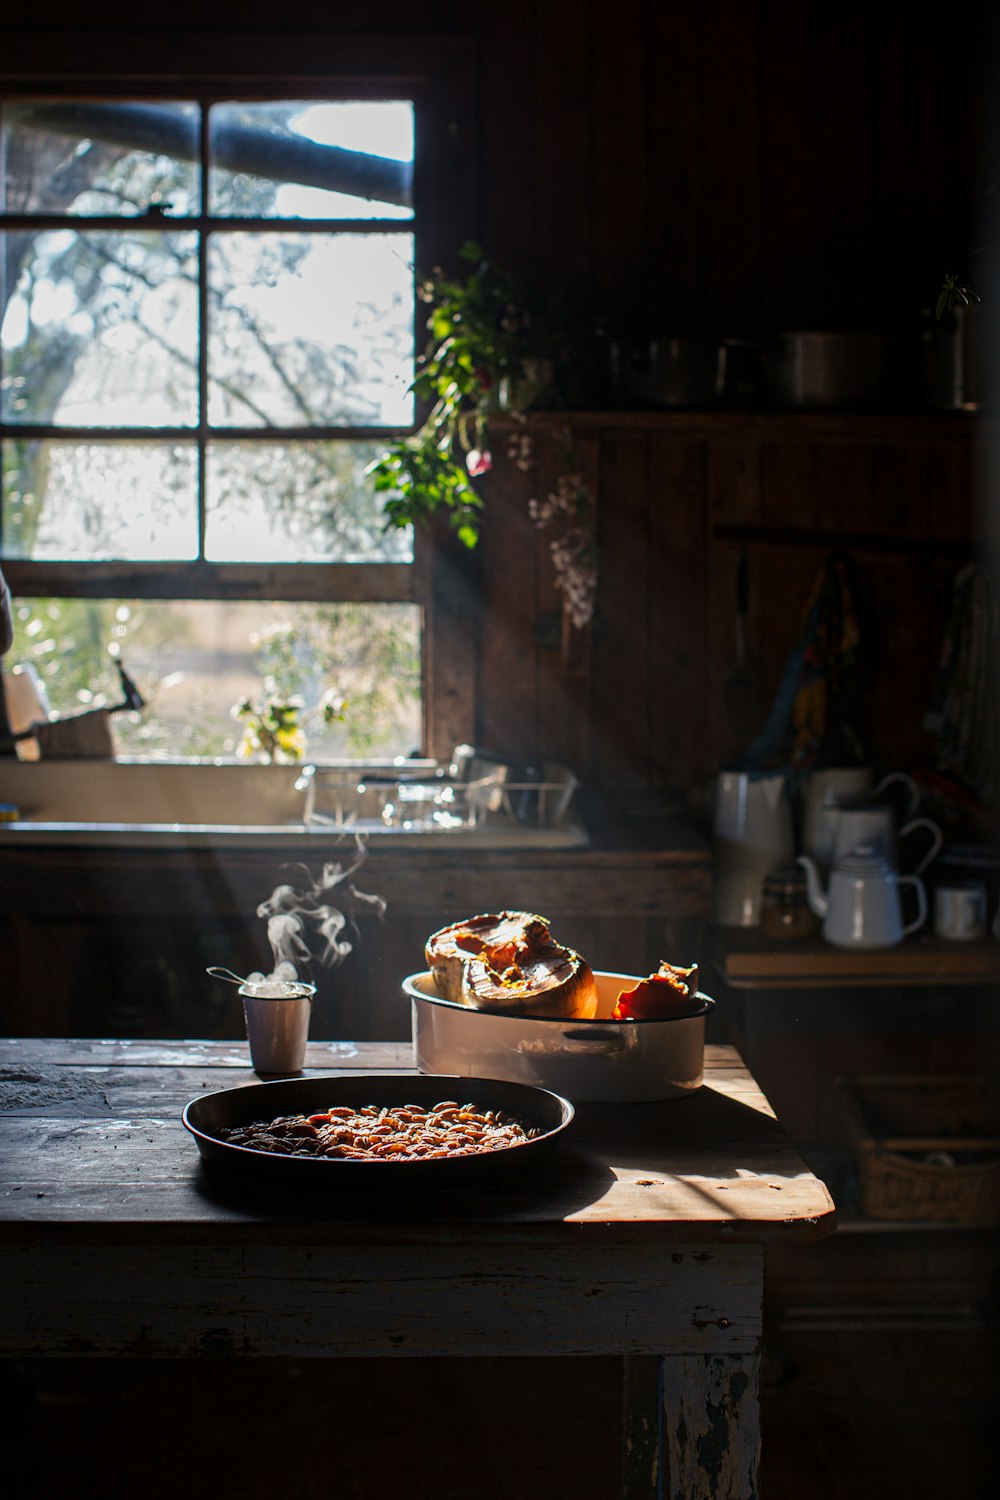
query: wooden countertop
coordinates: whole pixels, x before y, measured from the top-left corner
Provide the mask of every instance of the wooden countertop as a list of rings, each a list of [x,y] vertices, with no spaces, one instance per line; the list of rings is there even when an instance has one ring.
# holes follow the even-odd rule
[[[367,845],[363,883],[379,892],[396,914],[492,909],[497,897],[506,906],[513,888],[523,909],[585,913],[703,915],[707,910],[711,881],[711,856],[705,840],[682,823],[666,823],[641,846],[627,842],[628,830],[612,829],[585,847],[561,849],[466,849],[463,845],[382,849],[374,840]],[[282,864],[304,863],[317,873],[325,862],[353,859],[354,844],[335,835],[323,841],[290,838],[262,847],[77,847],[57,845],[5,847],[0,834],[0,908],[10,914],[90,916],[150,909],[162,914],[189,912],[196,903],[210,898],[214,910],[253,911]]]

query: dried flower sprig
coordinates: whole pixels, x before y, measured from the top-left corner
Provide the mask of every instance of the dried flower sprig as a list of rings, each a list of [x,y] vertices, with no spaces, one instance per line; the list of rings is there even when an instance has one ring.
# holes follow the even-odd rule
[[[549,548],[553,563],[556,587],[563,595],[564,605],[572,625],[580,630],[593,619],[598,579],[598,565],[594,510],[590,489],[581,471],[571,442],[566,434],[564,465],[551,491],[541,499],[532,497],[528,503],[529,515],[538,529],[551,532]],[[523,456],[525,450],[519,447],[518,452]]]

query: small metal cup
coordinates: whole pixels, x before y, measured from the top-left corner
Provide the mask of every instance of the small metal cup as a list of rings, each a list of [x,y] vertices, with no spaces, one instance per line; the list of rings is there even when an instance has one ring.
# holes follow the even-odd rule
[[[288,1075],[301,1072],[303,1068],[315,985],[296,981],[284,984],[282,995],[273,996],[259,993],[260,986],[247,983],[240,986],[239,993],[242,998],[251,1062],[256,1072],[262,1075]]]

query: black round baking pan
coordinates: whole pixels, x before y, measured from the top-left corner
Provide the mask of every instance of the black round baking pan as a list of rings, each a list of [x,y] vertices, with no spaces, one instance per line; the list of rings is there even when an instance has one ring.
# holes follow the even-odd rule
[[[443,1186],[478,1180],[491,1173],[516,1169],[535,1162],[571,1123],[575,1112],[569,1100],[544,1088],[501,1080],[454,1075],[365,1073],[360,1075],[327,1075],[249,1085],[203,1095],[187,1103],[181,1121],[194,1138],[207,1170],[275,1186],[341,1190],[347,1188]],[[280,1154],[233,1144],[222,1137],[231,1128],[297,1114],[310,1115],[336,1106],[389,1108],[412,1104],[426,1108],[445,1100],[468,1103],[480,1109],[499,1110],[538,1132],[523,1143],[495,1150],[440,1158],[360,1159]]]

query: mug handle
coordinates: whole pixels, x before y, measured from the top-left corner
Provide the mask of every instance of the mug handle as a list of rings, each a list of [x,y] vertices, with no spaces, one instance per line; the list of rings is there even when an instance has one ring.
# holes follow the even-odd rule
[[[897,886],[912,885],[916,890],[918,905],[918,912],[913,921],[902,928],[904,936],[915,931],[925,922],[927,915],[927,902],[926,891],[923,883],[917,876],[898,876],[897,881]]]
[[[919,876],[924,872],[939,852],[943,844],[943,835],[938,825],[928,818],[914,818],[905,824],[899,831],[897,838],[900,841],[911,832],[920,828],[930,829],[932,837],[930,848],[913,870],[913,876]]]
[[[900,784],[906,787],[909,800],[909,805],[904,817],[910,819],[915,815],[920,804],[920,790],[913,778],[903,772],[889,772],[877,785],[872,794],[873,799],[878,797],[884,790],[895,784]]]

